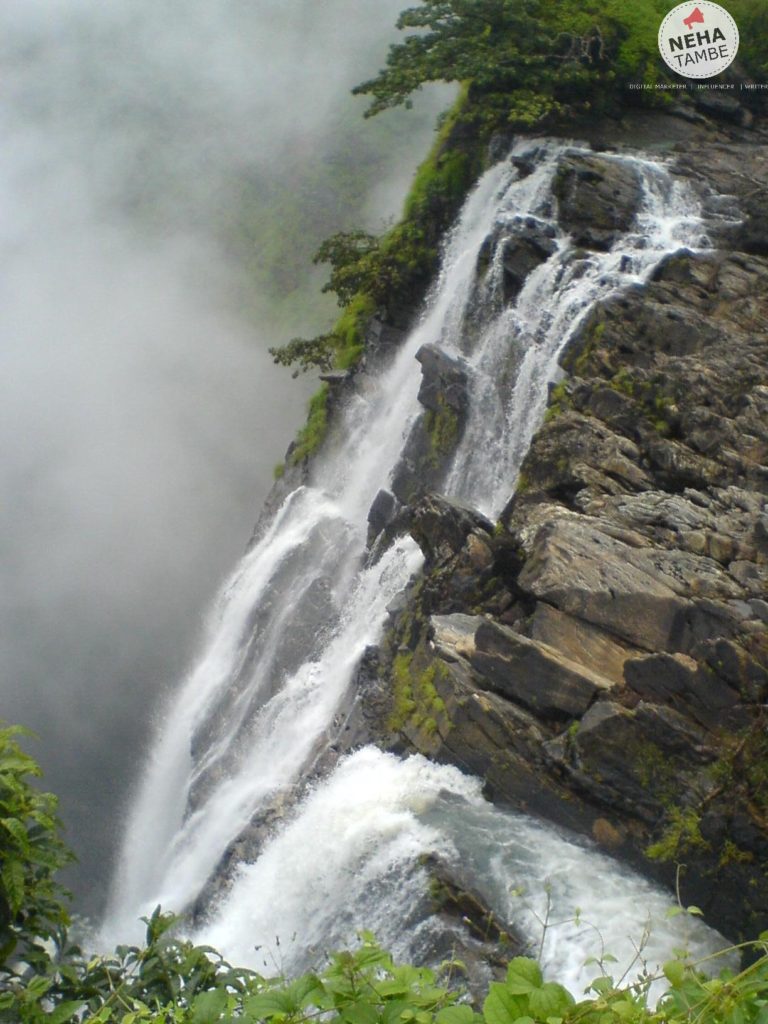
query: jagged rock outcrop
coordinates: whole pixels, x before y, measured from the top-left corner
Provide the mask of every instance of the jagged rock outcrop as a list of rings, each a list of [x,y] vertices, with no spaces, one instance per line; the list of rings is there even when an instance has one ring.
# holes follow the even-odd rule
[[[398,611],[380,654],[380,673],[393,687],[379,730],[401,748],[415,749],[482,775],[491,797],[591,835],[599,844],[672,886],[677,861],[688,865],[682,879],[684,898],[703,907],[709,921],[734,938],[752,936],[768,925],[768,743],[764,708],[768,692],[768,273],[764,205],[768,143],[761,136],[733,138],[731,149],[708,128],[695,163],[683,152],[676,170],[692,180],[712,215],[706,230],[720,248],[696,254],[685,248],[664,260],[647,283],[623,290],[592,310],[560,359],[566,377],[551,390],[549,411],[522,467],[519,487],[495,527],[428,494],[410,528],[428,557],[425,575]],[[604,248],[635,223],[640,192],[631,167],[596,156],[565,154],[556,185],[561,225],[584,247]]]
[[[642,188],[637,170],[630,165],[604,159],[598,155],[590,155],[575,152],[566,154],[561,158],[555,183],[555,194],[559,202],[560,222],[565,229],[573,234],[576,244],[587,248],[608,249],[617,237],[617,233],[628,230],[634,222],[642,202]]]
[[[421,365],[422,377],[418,398],[424,410],[412,427],[392,482],[392,493],[404,506],[412,503],[441,480],[448,467],[465,428],[469,401],[468,392],[469,369],[461,358],[449,355],[431,344],[424,344],[415,356]]]
[[[500,226],[486,240],[481,248],[479,256],[479,271],[486,271],[496,252],[502,264],[502,301],[507,304],[517,297],[529,273],[546,261],[556,250],[553,228],[533,217],[520,217]]]

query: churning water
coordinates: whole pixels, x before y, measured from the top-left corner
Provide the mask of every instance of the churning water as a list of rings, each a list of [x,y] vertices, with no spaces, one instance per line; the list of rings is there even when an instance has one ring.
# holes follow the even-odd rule
[[[167,710],[129,822],[104,939],[135,933],[137,916],[159,904],[179,912],[192,906],[252,819],[290,795],[314,764],[337,715],[343,711],[358,659],[381,635],[388,605],[421,567],[421,554],[409,538],[400,538],[373,567],[365,562],[366,514],[376,494],[391,478],[411,428],[420,413],[417,350],[426,342],[465,358],[472,370],[470,419],[443,490],[494,516],[511,496],[521,461],[542,415],[560,351],[588,309],[612,291],[643,279],[664,254],[681,244],[700,245],[702,229],[695,200],[657,162],[626,155],[609,157],[635,166],[645,195],[636,228],[607,253],[577,253],[555,221],[552,183],[563,144],[528,141],[517,149],[536,169],[522,177],[511,159],[495,166],[478,182],[445,246],[440,275],[419,322],[386,370],[366,379],[348,405],[337,444],[314,464],[311,482],[290,493],[266,530],[238,567],[211,612],[204,651]],[[355,931],[365,926],[400,955],[423,956],[436,923],[422,909],[429,879],[418,858],[429,851],[464,867],[494,908],[534,938],[549,888],[555,923],[546,932],[543,955],[574,987],[584,981],[583,960],[601,939],[614,954],[629,961],[648,917],[654,919],[648,959],[663,959],[675,945],[705,950],[720,941],[704,925],[665,919],[669,897],[633,873],[556,831],[486,803],[478,781],[415,756],[402,760],[368,746],[346,758],[276,825],[252,864],[241,862],[197,937],[213,943],[235,962],[259,967],[279,936],[283,970],[299,969],[327,949],[354,941]],[[523,221],[545,228],[555,244],[552,256],[530,274],[513,305],[501,303],[501,250],[491,253],[487,274],[478,282],[478,260],[484,241]],[[589,908],[590,925],[573,923],[578,906]]]

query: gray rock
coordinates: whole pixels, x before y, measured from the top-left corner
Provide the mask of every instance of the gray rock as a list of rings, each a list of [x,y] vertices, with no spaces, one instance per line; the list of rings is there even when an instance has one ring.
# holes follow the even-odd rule
[[[710,672],[703,671],[694,659],[683,655],[659,654],[628,660],[625,665],[625,678],[628,686],[645,699],[657,703],[667,703],[684,713],[691,713],[698,722],[707,728],[716,729],[728,723],[730,714],[740,703],[741,698],[739,692]]]
[[[478,259],[481,270],[497,259],[501,259],[503,301],[508,304],[517,297],[529,273],[552,256],[557,250],[557,244],[554,240],[554,228],[532,217],[515,219],[502,225],[489,237],[481,248]]]
[[[450,356],[433,344],[424,344],[415,355],[422,367],[422,380],[417,400],[426,408],[434,412],[441,412],[446,405],[462,416],[466,411],[468,404],[468,366],[463,360]]]
[[[561,519],[548,522],[537,531],[527,562],[518,579],[519,585],[539,599],[552,604],[564,612],[598,626],[646,650],[666,650],[674,645],[687,604],[659,574],[645,552],[640,553],[603,533],[596,524],[583,517],[582,521]]]
[[[704,735],[684,717],[671,709],[641,704],[634,712],[610,701],[599,701],[587,712],[571,740],[570,757],[562,765],[593,798],[651,822],[655,822],[670,799],[688,786],[689,794],[705,794],[715,787],[704,769],[713,759]]]
[[[482,621],[482,617],[456,613],[449,615],[433,615],[430,619],[433,645],[440,657],[453,661],[459,658],[469,659],[475,652],[475,632]]]
[[[576,244],[588,248],[609,249],[619,232],[627,231],[634,222],[642,201],[642,190],[639,176],[635,167],[618,159],[569,151],[560,159],[555,183],[559,220],[564,230],[572,233]]]
[[[528,560],[518,579],[519,585],[539,599],[554,605],[564,612],[599,626],[641,648],[651,651],[671,651],[683,649],[690,641],[690,619],[697,614],[697,607],[689,599],[691,592],[707,597],[737,597],[741,589],[711,560],[682,552],[632,546],[606,533],[601,523],[591,517],[564,516],[547,518],[527,546]]]
[[[492,524],[480,513],[470,507],[436,494],[425,495],[412,511],[410,533],[421,548],[429,564],[439,563],[458,553],[463,547],[470,534],[478,531],[491,536],[493,529]]]
[[[600,691],[610,689],[611,681],[566,658],[556,649],[537,641],[526,638],[510,629],[493,622],[482,620],[477,628],[475,636],[475,650],[470,659],[471,665],[485,686],[525,706],[538,715],[547,718],[566,719],[583,715]]]
[[[352,374],[350,370],[339,370],[337,371],[328,371],[319,375],[320,380],[334,386],[342,384],[351,378]]]
[[[537,603],[531,622],[531,638],[556,649],[567,659],[617,685],[622,685],[624,677],[624,665],[627,659],[640,654],[639,649],[632,645],[619,643],[616,637],[581,619],[574,618],[545,603]]]

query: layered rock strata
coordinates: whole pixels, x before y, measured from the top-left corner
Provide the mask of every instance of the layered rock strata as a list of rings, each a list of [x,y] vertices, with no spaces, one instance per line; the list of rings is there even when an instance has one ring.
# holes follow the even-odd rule
[[[515,494],[496,525],[433,494],[398,494],[410,506],[401,520],[425,551],[426,572],[392,613],[391,629],[367,676],[368,717],[384,743],[455,764],[483,777],[491,798],[567,826],[671,885],[680,863],[683,898],[702,907],[709,922],[732,938],[752,937],[768,926],[768,742],[764,704],[768,695],[768,263],[763,220],[768,148],[759,136],[710,134],[700,140],[695,164],[683,151],[676,170],[694,181],[710,213],[711,249],[697,254],[684,249],[665,259],[646,284],[618,293],[592,310],[560,358],[565,377],[551,389],[549,411],[523,465]],[[565,156],[555,183],[560,222],[586,248],[604,248],[630,224],[638,187],[630,171],[596,156]],[[533,239],[517,268],[536,265],[542,239]],[[510,292],[520,285],[510,270]]]

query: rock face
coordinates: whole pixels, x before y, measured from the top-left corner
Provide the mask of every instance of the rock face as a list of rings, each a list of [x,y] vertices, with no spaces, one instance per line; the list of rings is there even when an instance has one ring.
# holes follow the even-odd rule
[[[511,302],[519,293],[529,273],[548,259],[556,250],[553,227],[533,217],[519,217],[500,227],[487,238],[479,253],[479,269],[484,272],[493,258],[500,258],[502,267],[502,300],[505,304]]]
[[[736,940],[768,928],[768,737],[764,725],[768,692],[768,267],[765,224],[768,142],[762,135],[725,137],[705,128],[694,162],[683,152],[676,170],[692,180],[713,213],[709,231],[719,247],[696,256],[685,248],[664,260],[648,282],[616,294],[589,314],[560,360],[566,377],[551,393],[549,413],[523,465],[517,490],[495,527],[475,513],[427,493],[411,511],[410,529],[426,554],[426,572],[397,613],[379,655],[379,675],[390,686],[390,706],[379,716],[379,734],[399,749],[414,749],[482,775],[491,797],[590,835],[604,847],[672,886],[677,862],[685,862],[683,898],[704,908],[708,921]],[[560,224],[584,247],[603,248],[635,222],[641,194],[632,167],[599,155],[565,154],[556,183]],[[505,243],[512,291],[515,273],[534,267],[535,228]],[[398,696],[406,712],[394,717],[390,708]],[[438,391],[449,391],[445,369]]]
[[[617,236],[617,232],[626,231],[631,227],[640,208],[642,193],[638,172],[630,165],[607,160],[597,155],[587,155],[580,153],[567,153],[560,159],[555,185],[560,223],[565,230],[573,234],[575,243],[586,248],[608,249]]]
[[[431,344],[424,344],[415,356],[421,365],[422,380],[418,398],[425,411],[414,424],[394,474],[392,490],[396,498],[404,505],[412,503],[441,480],[465,428],[469,399],[468,391],[469,371],[463,360],[450,356]]]

